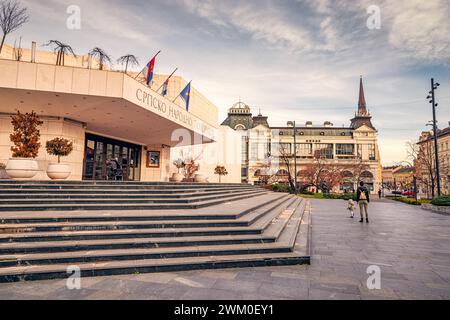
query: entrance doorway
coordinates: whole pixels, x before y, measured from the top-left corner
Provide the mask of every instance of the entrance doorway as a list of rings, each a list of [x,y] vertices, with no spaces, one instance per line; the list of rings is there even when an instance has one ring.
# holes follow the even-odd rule
[[[90,134],[86,134],[83,176],[83,180],[113,180],[136,181],[140,181],[140,156],[141,146]]]

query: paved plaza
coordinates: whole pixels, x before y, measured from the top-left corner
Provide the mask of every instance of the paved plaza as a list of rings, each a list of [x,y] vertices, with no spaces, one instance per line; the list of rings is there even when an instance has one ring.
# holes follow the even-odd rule
[[[450,299],[450,217],[388,200],[374,201],[370,206],[370,224],[360,224],[357,218],[349,219],[345,201],[339,200],[312,200],[312,265],[214,270],[200,270],[180,272],[141,274],[88,278],[82,278],[81,290],[67,290],[65,280],[53,280],[0,284],[0,299],[358,299]],[[381,289],[368,290],[366,283],[369,276],[366,272],[369,265],[377,265],[381,270]]]

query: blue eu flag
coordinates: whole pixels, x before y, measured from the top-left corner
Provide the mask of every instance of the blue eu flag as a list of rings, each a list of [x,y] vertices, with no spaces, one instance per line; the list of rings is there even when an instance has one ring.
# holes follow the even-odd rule
[[[191,82],[189,82],[185,88],[181,91],[180,96],[185,102],[186,106],[186,111],[189,111],[190,96],[191,86]]]

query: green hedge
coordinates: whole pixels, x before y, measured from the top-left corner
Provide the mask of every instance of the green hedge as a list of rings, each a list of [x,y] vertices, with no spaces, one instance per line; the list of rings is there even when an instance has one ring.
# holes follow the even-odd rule
[[[426,203],[430,203],[430,200],[425,199],[421,199],[416,202],[416,200],[414,198],[398,197],[387,196],[386,198],[400,202],[412,205],[420,205]]]
[[[356,193],[345,193],[341,194],[331,193],[324,193],[323,196],[326,199],[336,199],[347,200],[351,199],[356,200]]]
[[[290,186],[285,184],[275,184],[273,185],[272,186],[272,191],[277,192],[282,192],[289,193],[291,190]]]
[[[450,206],[450,196],[441,196],[439,197],[435,197],[433,200],[432,198],[431,204],[438,206]]]
[[[303,193],[302,191],[301,196],[302,196],[306,198],[326,199],[334,199],[347,200],[351,199],[356,200],[356,193],[344,193],[340,194],[334,193],[313,193],[307,192],[309,193]]]

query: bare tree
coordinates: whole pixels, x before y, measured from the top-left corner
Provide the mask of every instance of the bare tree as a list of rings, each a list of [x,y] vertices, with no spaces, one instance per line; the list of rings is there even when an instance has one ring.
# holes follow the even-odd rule
[[[417,143],[412,141],[407,143],[407,155],[409,163],[414,165],[416,172],[416,176],[418,181],[422,186],[429,197],[431,191],[431,197],[434,197],[435,193],[436,176],[435,174],[434,148],[431,139],[422,139]]]
[[[358,184],[361,180],[363,172],[364,172],[370,169],[370,166],[366,163],[363,160],[361,156],[358,156],[356,160],[358,160],[357,161],[349,165],[348,166],[349,170],[353,172],[353,180],[354,184]]]
[[[99,63],[99,70],[103,70],[104,65],[107,63],[111,64],[112,63],[112,59],[111,58],[105,51],[98,47],[94,47],[89,53],[92,57],[97,58]]]
[[[1,53],[4,43],[6,36],[14,31],[20,27],[28,21],[29,17],[27,13],[27,9],[25,7],[21,7],[20,3],[15,0],[8,0],[0,2],[0,28],[2,29],[3,33],[2,39],[0,45],[0,53]]]
[[[117,59],[117,63],[124,65],[125,63],[125,67],[124,72],[127,73],[128,67],[129,66],[135,66],[139,65],[139,63],[137,57],[131,54],[127,54]]]
[[[315,152],[314,157],[312,162],[305,165],[303,169],[300,172],[300,178],[302,182],[303,188],[311,187],[315,187],[317,190],[321,188],[322,183],[326,174],[326,169],[327,165],[325,157],[321,156],[319,152]]]
[[[287,146],[290,146],[290,144],[285,144],[281,143],[277,145],[279,146],[278,150],[279,156],[279,160],[282,164],[282,168],[286,170],[289,184],[292,190],[295,190],[294,176],[295,172],[294,173],[293,155]]]
[[[57,40],[51,40],[47,43],[43,45],[46,46],[53,46],[53,49],[56,54],[57,52],[57,56],[56,65],[64,66],[65,62],[65,56],[71,54],[75,57],[77,57],[76,56],[71,46],[63,43]]]

